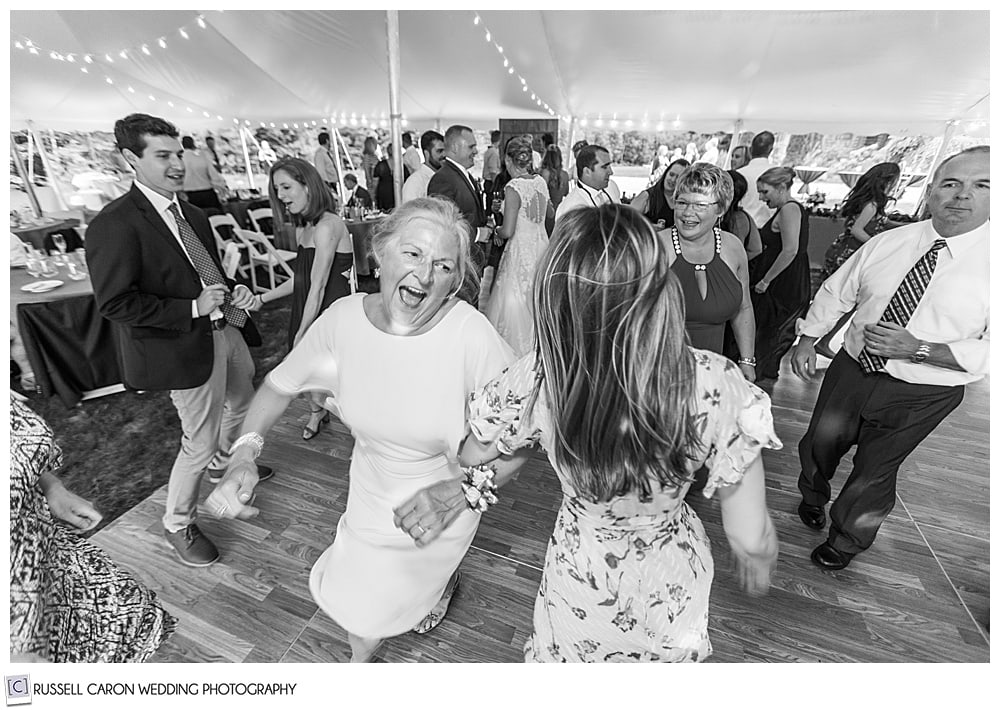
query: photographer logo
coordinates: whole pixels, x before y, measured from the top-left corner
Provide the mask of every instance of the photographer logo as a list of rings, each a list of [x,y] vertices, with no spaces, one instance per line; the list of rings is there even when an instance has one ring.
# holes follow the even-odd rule
[[[5,676],[6,705],[9,706],[31,704],[32,700],[31,691],[31,687],[28,675],[15,675],[13,676]]]

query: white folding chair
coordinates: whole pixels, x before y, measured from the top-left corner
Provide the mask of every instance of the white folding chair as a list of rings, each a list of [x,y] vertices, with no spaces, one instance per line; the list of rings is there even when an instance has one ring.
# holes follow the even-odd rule
[[[256,292],[265,292],[272,289],[285,280],[292,277],[294,273],[288,263],[296,258],[297,254],[293,251],[277,249],[273,246],[267,236],[261,233],[243,229],[237,229],[236,233],[241,242],[246,246],[249,259],[252,288]],[[258,283],[256,266],[266,267],[269,278],[269,287]]]
[[[248,215],[255,231],[261,233],[273,235],[273,213],[271,208],[258,208],[248,210]],[[269,233],[262,228],[262,223],[264,219],[269,219],[272,227]]]
[[[237,238],[237,232],[240,228],[234,217],[230,214],[226,214],[209,216],[209,220],[213,233],[220,260],[224,260],[228,244],[236,244],[241,252],[245,252],[246,246]],[[242,259],[238,271],[244,278],[247,274],[248,267],[242,264]],[[227,238],[225,233],[218,228],[224,226],[229,228],[232,235],[231,239]]]

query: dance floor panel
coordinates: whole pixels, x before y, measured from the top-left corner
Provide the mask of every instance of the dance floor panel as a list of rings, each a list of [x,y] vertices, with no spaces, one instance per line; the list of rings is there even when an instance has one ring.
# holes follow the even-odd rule
[[[768,502],[782,547],[770,594],[751,599],[736,588],[716,500],[692,501],[712,540],[717,571],[711,599],[710,632],[716,662],[987,662],[989,658],[989,383],[984,381],[968,387],[964,403],[921,445],[900,470],[897,503],[872,548],[839,572],[821,571],[810,562],[808,553],[826,537],[803,526],[797,516],[797,444],[807,425],[819,385],[796,379],[785,367],[773,391],[773,412],[783,451],[765,452]],[[179,620],[178,630],[151,660],[162,662],[265,662],[308,663],[346,661],[350,654],[346,634],[315,605],[308,591],[309,568],[334,537],[336,524],[345,507],[352,437],[336,420],[311,442],[300,439],[309,408],[299,399],[271,432],[261,460],[276,466],[276,476],[258,488],[259,517],[250,521],[219,521],[203,511],[198,525],[220,546],[222,560],[209,568],[184,567],[163,539],[161,522],[165,487],[91,538],[153,590]],[[407,634],[385,642],[376,658],[383,662],[517,662],[522,660],[546,546],[560,502],[560,487],[546,459],[539,453],[501,493],[500,502],[486,514],[462,568],[462,582],[443,624],[427,635]],[[836,493],[851,469],[848,455],[832,484]]]

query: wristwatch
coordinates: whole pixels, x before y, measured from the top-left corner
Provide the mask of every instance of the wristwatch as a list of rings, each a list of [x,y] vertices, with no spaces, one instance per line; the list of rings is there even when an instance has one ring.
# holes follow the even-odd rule
[[[927,358],[930,351],[931,344],[921,341],[915,352],[910,359],[913,364],[922,364]]]

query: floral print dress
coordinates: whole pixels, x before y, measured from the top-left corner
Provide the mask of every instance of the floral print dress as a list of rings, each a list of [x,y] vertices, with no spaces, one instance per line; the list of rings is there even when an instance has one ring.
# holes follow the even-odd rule
[[[556,467],[563,490],[563,500],[547,550],[543,575],[534,609],[533,630],[524,650],[527,662],[601,662],[702,661],[712,652],[708,632],[709,596],[714,570],[708,538],[696,513],[683,500],[690,484],[660,489],[645,501],[637,493],[598,503],[578,495]],[[710,498],[718,488],[739,482],[762,448],[782,448],[773,428],[768,395],[744,379],[735,364],[718,354],[691,348],[696,362],[696,404],[692,412],[703,450],[691,463],[692,472],[704,465],[710,473],[703,494]],[[480,441],[495,441],[505,454],[537,442],[548,450],[553,436],[544,388],[528,413],[522,410],[536,383],[535,354],[529,354],[516,362],[471,399],[470,425]]]

